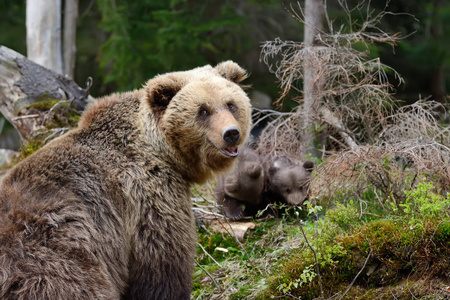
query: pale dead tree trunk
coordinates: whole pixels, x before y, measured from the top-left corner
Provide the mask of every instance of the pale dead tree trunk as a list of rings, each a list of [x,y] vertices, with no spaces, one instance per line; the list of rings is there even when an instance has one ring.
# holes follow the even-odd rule
[[[64,73],[63,66],[61,40],[61,0],[27,0],[26,11],[27,48],[27,55],[29,59],[39,64],[60,74]]]
[[[64,14],[62,14],[62,0],[27,0],[26,20],[27,36],[27,55],[29,59],[58,73],[73,78],[75,64],[76,42],[76,26],[78,15],[78,0],[68,0],[64,1]]]
[[[75,77],[74,76],[75,61],[76,47],[76,27],[78,16],[78,0],[67,0],[63,3],[65,4],[64,11],[64,19],[63,42],[63,56],[64,74],[71,78]]]
[[[299,107],[299,109],[303,109],[303,113],[298,115],[304,116],[303,127],[306,129],[302,138],[307,146],[305,150],[307,153],[302,153],[303,156],[308,153],[317,157],[317,152],[314,143],[314,121],[319,109],[320,101],[319,97],[320,93],[320,82],[318,77],[317,66],[314,65],[314,59],[313,48],[316,44],[316,36],[323,31],[324,12],[324,8],[322,0],[306,0],[305,2],[304,43],[307,54],[304,61],[304,80],[303,84],[304,102],[303,107]]]

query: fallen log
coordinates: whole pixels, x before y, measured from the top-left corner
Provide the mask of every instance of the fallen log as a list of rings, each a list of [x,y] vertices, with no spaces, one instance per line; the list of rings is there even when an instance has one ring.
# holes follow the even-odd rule
[[[0,46],[0,111],[7,120],[16,128],[23,142],[27,142],[31,140],[36,132],[49,127],[49,113],[55,113],[54,108],[64,102],[72,110],[79,113],[82,111],[88,102],[89,96],[88,91],[90,87],[90,81],[85,89],[81,88],[72,80],[31,61],[22,55],[4,46]]]

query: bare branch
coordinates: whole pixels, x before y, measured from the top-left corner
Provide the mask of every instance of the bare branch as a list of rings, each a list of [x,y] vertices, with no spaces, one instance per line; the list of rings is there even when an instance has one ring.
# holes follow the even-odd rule
[[[214,259],[204,248],[200,243],[197,243],[197,244],[208,257],[221,268],[224,267]]]
[[[363,266],[357,274],[353,279],[352,281],[345,291],[341,296],[339,299],[339,300],[343,298],[348,292],[350,289],[354,284],[356,280],[365,268],[368,262],[372,252],[372,250],[370,250],[368,255],[365,261]]]
[[[212,281],[218,290],[221,290],[219,286],[212,275],[197,262],[197,260],[195,260],[195,262],[199,268],[200,267],[208,276],[209,277],[210,277]]]

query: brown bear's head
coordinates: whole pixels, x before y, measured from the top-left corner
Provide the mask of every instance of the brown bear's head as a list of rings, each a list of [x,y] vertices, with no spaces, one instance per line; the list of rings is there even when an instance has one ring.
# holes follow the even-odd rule
[[[225,171],[231,167],[239,151],[238,147],[244,143],[248,136],[251,120],[251,108],[249,99],[243,90],[238,84],[248,76],[244,70],[234,62],[228,61],[219,64],[214,68],[210,66],[201,67],[188,71],[170,73],[158,76],[148,82],[145,88],[146,92],[146,100],[152,112],[155,121],[158,128],[163,131],[177,158],[185,164],[181,168],[187,177],[196,182],[203,182],[209,178],[215,173]]]
[[[278,156],[271,162],[269,170],[269,188],[272,193],[276,195],[279,200],[291,205],[301,205],[308,196],[310,179],[314,167],[314,163],[311,161],[302,162],[289,159],[285,156]]]

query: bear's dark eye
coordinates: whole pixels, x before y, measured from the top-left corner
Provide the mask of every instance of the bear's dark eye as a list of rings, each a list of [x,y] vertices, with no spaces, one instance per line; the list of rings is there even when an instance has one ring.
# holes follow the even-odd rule
[[[232,112],[235,112],[236,110],[236,105],[235,107],[234,103],[230,102],[227,104],[228,109]]]
[[[208,110],[206,108],[202,107],[199,109],[198,115],[199,113],[199,116],[204,117],[208,116],[209,114]]]
[[[292,191],[288,188],[287,187],[285,191],[287,192],[285,193],[290,193]]]

